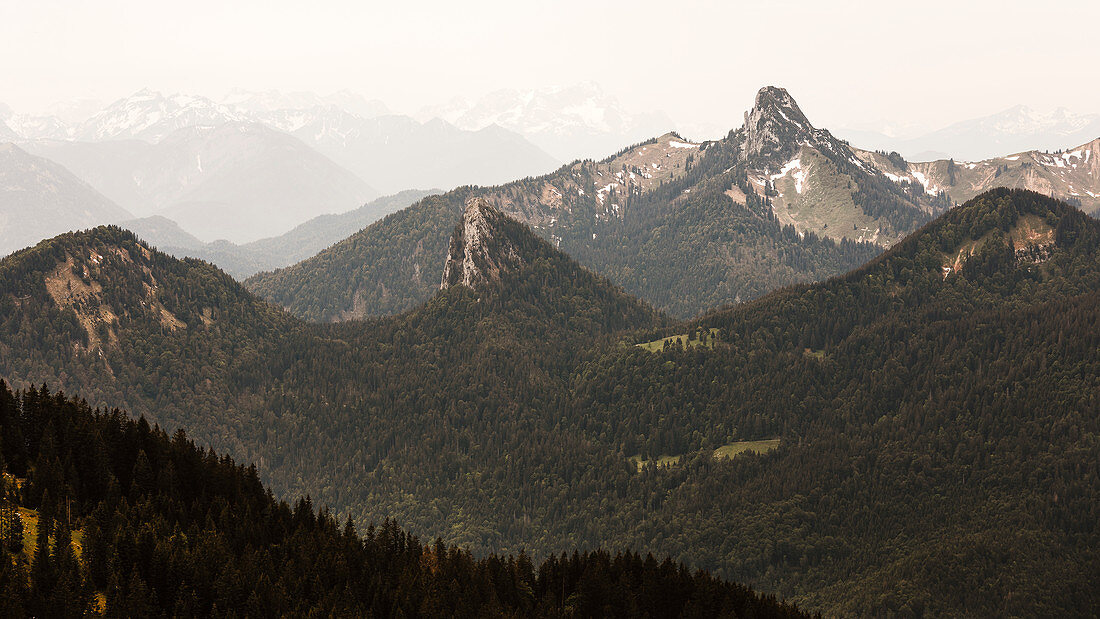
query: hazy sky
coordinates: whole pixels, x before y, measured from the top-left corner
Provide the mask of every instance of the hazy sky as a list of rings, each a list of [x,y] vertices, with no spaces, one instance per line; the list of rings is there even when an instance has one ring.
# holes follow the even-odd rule
[[[18,111],[37,112],[58,98],[89,97],[113,100],[144,87],[219,96],[232,88],[330,91],[351,89],[407,113],[457,96],[474,97],[499,88],[527,88],[595,80],[630,110],[663,109],[679,123],[737,126],[756,89],[767,83],[787,87],[818,126],[852,126],[880,118],[933,126],[992,113],[1019,103],[1042,109],[1062,106],[1081,113],[1100,112],[1100,68],[1096,29],[1100,21],[1100,3],[1095,0],[899,2],[717,2],[680,0],[615,2],[433,1],[240,1],[0,0],[0,100]]]

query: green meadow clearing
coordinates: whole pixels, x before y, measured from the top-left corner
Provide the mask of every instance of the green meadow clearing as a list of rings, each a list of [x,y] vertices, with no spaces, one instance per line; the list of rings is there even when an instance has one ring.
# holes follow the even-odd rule
[[[717,459],[728,459],[745,453],[762,454],[777,448],[780,443],[780,439],[770,439],[747,441],[740,441],[721,446],[713,451],[713,457]],[[643,458],[640,454],[629,457],[628,460],[634,463],[638,471],[642,471],[651,463],[655,464],[657,468],[665,468],[677,465],[684,455],[662,455],[656,458]]]
[[[661,352],[666,346],[677,345],[688,347],[704,346],[708,348],[713,348],[715,342],[718,334],[718,329],[713,328],[706,330],[702,330],[689,334],[682,334],[671,336],[648,342],[636,344],[636,346],[652,352]]]
[[[748,452],[759,454],[765,453],[779,446],[780,439],[771,439],[751,441],[743,441],[731,443],[718,448],[714,452],[714,458],[731,458],[740,454]]]

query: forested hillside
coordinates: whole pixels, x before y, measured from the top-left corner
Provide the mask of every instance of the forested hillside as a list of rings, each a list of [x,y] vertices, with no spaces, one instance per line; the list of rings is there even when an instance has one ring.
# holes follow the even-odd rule
[[[326,508],[316,509],[308,496],[292,506],[263,489],[254,466],[237,465],[230,457],[199,447],[180,430],[172,434],[114,409],[104,412],[44,387],[15,394],[0,380],[0,606],[5,616],[76,617],[101,614],[109,617],[334,616],[510,616],[797,617],[803,614],[790,606],[675,563],[633,553],[573,552],[535,563],[527,555],[475,557],[454,545],[422,542],[390,520],[366,527],[362,536],[350,520],[342,523]]]
[[[607,351],[600,361],[582,366],[571,409],[583,411],[588,436],[622,436],[625,452],[684,455],[677,465],[652,472],[673,491],[661,498],[668,519],[651,518],[634,532],[636,544],[670,538],[728,566],[727,576],[741,576],[767,589],[795,594],[806,605],[842,614],[971,612],[977,615],[1093,614],[1100,599],[1084,575],[1100,570],[1100,466],[1100,313],[1099,226],[1077,210],[1033,193],[998,190],[945,215],[864,268],[823,284],[793,288],[676,328],[690,333],[702,325],[721,334],[713,349],[669,347],[664,353]],[[781,447],[765,456],[721,466],[706,455],[731,438],[780,437]]]
[[[220,451],[257,464],[258,474],[280,496],[313,495],[315,501],[363,523],[393,516],[412,529],[480,553],[528,551],[540,557],[577,548],[648,548],[831,614],[1088,615],[1100,605],[1089,575],[1100,570],[1100,442],[1100,314],[1100,224],[1071,207],[1030,192],[997,190],[948,212],[858,271],[817,284],[797,286],[684,323],[672,323],[513,222],[490,216],[492,236],[508,255],[483,283],[450,286],[425,304],[401,316],[328,325],[305,324],[265,305],[205,263],[167,259],[114,228],[63,236],[0,262],[0,323],[0,374],[20,386],[45,381],[103,404],[122,403],[173,430],[182,426]],[[441,258],[430,277],[438,288],[444,264]],[[465,220],[457,209],[448,227]]]

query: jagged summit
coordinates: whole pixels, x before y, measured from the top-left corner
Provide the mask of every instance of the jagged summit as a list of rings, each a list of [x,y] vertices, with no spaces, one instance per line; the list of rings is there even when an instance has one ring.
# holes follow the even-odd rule
[[[796,102],[786,89],[774,86],[765,86],[760,89],[755,97],[753,109],[745,113],[746,121],[750,116],[775,118],[777,115],[786,121],[795,125],[812,129],[813,127]]]
[[[825,153],[846,159],[851,156],[850,150],[827,130],[815,128],[810,122],[793,98],[785,89],[773,86],[765,86],[758,91],[753,108],[745,114],[745,121],[742,131],[742,154],[751,167],[761,169],[775,169],[782,166],[798,153],[802,145],[810,145]]]
[[[795,101],[785,89],[767,85],[757,93],[753,108],[745,114],[743,152],[749,158],[763,157],[768,159],[788,157],[801,141],[811,138],[815,130]]]
[[[487,282],[498,279],[502,270],[517,268],[523,264],[522,254],[514,240],[509,238],[503,226],[510,220],[503,214],[489,205],[485,199],[478,197],[466,201],[462,222],[456,227],[450,243],[440,288],[445,289],[455,285],[462,285],[475,288]]]

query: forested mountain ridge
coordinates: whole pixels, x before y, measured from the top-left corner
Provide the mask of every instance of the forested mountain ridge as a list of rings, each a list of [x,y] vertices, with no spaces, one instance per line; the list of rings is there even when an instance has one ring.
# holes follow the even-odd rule
[[[699,324],[720,323],[728,328],[761,308],[790,308],[780,300],[799,299],[802,305],[845,313],[849,320],[856,321],[906,312],[921,312],[923,307],[942,300],[939,296],[951,291],[957,310],[991,308],[998,304],[1046,300],[1052,295],[1080,295],[1100,289],[1100,257],[1095,254],[1100,223],[1067,204],[1031,191],[1001,188],[986,192],[961,207],[949,211],[860,268],[818,284],[795,286],[754,302],[709,313],[692,322]],[[958,294],[957,286],[965,286],[971,294]],[[820,340],[801,340],[807,345],[824,343]]]
[[[204,262],[172,259],[140,245],[132,235],[112,227],[63,236],[15,254],[0,265],[4,291],[0,348],[0,375],[21,386],[40,379],[70,390],[82,388],[94,404],[117,400],[169,427],[187,427],[220,450],[255,460],[277,492],[313,495],[366,522],[398,514],[411,523],[432,522],[432,531],[486,550],[499,529],[521,525],[486,501],[475,508],[486,513],[484,527],[457,509],[440,521],[439,503],[508,486],[502,478],[491,483],[472,474],[483,466],[500,467],[519,454],[499,441],[530,441],[535,434],[562,450],[574,440],[550,413],[566,390],[565,371],[587,347],[624,330],[656,327],[666,319],[580,266],[515,222],[502,221],[498,237],[526,250],[522,265],[475,289],[455,286],[412,313],[389,319],[330,326],[303,324],[247,294],[237,283]],[[413,446],[408,439],[429,427],[444,431],[429,442]],[[455,467],[470,472],[463,483],[436,484]],[[333,485],[332,471],[357,483]]]
[[[894,183],[855,157],[851,149],[825,131],[813,128],[784,89],[762,88],[744,126],[721,140],[696,144],[672,132],[626,149],[602,161],[577,161],[551,174],[494,187],[467,187],[425,200],[370,227],[310,259],[285,269],[256,275],[246,283],[252,291],[310,321],[327,321],[395,313],[414,307],[434,293],[434,283],[422,273],[444,259],[452,221],[472,195],[524,223],[587,266],[663,310],[685,317],[734,301],[754,298],[783,285],[823,278],[855,268],[947,206],[946,200],[905,184]]]
[[[388,519],[378,528],[370,524],[362,537],[350,519],[343,525],[324,507],[317,511],[307,496],[292,506],[276,499],[260,484],[256,471],[194,444],[181,430],[170,436],[144,419],[130,420],[120,410],[94,411],[83,401],[41,388],[14,394],[0,380],[0,604],[6,617],[104,615],[108,617],[180,616],[517,616],[804,617],[796,608],[674,563],[632,553],[576,552],[534,564],[527,555],[478,557],[441,541],[426,544]]]
[[[858,271],[817,284],[796,286],[686,323],[672,324],[517,225],[508,229],[509,246],[536,248],[492,281],[438,291],[442,258],[434,268],[434,299],[399,317],[325,325],[305,325],[254,300],[235,284],[222,289],[208,264],[153,255],[148,264],[161,289],[171,279],[153,265],[211,275],[186,294],[147,296],[142,286],[127,283],[134,304],[159,302],[189,328],[168,329],[155,306],[129,315],[150,324],[139,328],[123,320],[90,348],[76,303],[61,306],[41,280],[72,257],[79,268],[93,257],[75,234],[0,261],[1,289],[19,292],[0,301],[0,374],[23,384],[45,380],[100,402],[104,394],[128,395],[133,409],[258,465],[259,474],[282,496],[312,492],[317,501],[364,522],[396,515],[405,526],[482,552],[527,549],[540,556],[581,547],[647,548],[834,614],[1089,615],[1100,605],[1088,576],[1100,568],[1100,470],[1097,465],[1100,379],[1100,224],[1071,207],[1027,191],[992,191],[942,216]],[[239,307],[207,329],[189,319],[218,298]],[[106,299],[130,276],[107,278],[89,266]],[[130,268],[105,249],[94,258],[105,266]],[[686,347],[655,339],[681,334]],[[462,219],[460,204],[448,227]]]
[[[216,420],[221,374],[247,365],[270,349],[273,342],[260,335],[291,335],[298,321],[249,294],[240,284],[208,263],[193,259],[177,260],[147,247],[131,233],[115,227],[101,227],[89,231],[64,234],[15,253],[0,262],[0,314],[4,336],[0,340],[1,376],[10,379],[17,375],[42,378],[65,388],[84,387],[91,401],[104,405],[112,401],[140,412],[156,405],[158,422],[171,427],[195,427],[197,414]],[[169,375],[172,382],[160,384]]]
[[[744,305],[705,316],[680,332],[705,327],[721,334],[712,354],[704,348],[624,355],[612,352],[580,371],[591,379],[575,389],[573,408],[587,410],[589,434],[643,437],[660,416],[692,410],[685,426],[701,433],[695,445],[676,445],[671,439],[647,446],[650,454],[700,454],[729,439],[730,428],[749,438],[780,436],[786,445],[760,462],[719,470],[693,456],[665,474],[677,488],[667,499],[673,512],[710,507],[710,526],[689,534],[667,522],[650,525],[640,540],[679,535],[687,548],[719,544],[734,559],[728,575],[791,594],[808,606],[842,614],[926,613],[1091,615],[1100,605],[1096,590],[1080,576],[1100,569],[1100,530],[1097,526],[1100,389],[1100,224],[1071,207],[1030,192],[997,190],[944,215],[863,268],[821,284],[794,287]],[[623,417],[622,411],[651,408],[654,386],[677,385],[648,417]]]

